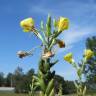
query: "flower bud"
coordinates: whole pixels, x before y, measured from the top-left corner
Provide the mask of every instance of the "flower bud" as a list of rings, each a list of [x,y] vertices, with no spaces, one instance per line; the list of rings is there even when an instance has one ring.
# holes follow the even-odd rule
[[[58,39],[57,42],[57,43],[60,48],[64,48],[65,46],[65,45],[64,41]]]
[[[30,54],[24,51],[18,51],[17,54],[19,57],[20,58],[21,58],[25,57],[29,55]]]
[[[54,55],[51,51],[47,51],[49,52],[44,53],[42,57],[45,58],[49,58],[54,56]]]

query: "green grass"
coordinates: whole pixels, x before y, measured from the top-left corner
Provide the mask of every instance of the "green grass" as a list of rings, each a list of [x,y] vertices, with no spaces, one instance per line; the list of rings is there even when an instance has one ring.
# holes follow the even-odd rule
[[[0,92],[0,96],[28,96],[28,94],[19,94],[6,92]],[[96,96],[96,94],[92,95],[86,95],[89,96]],[[74,95],[63,95],[66,96],[76,96]],[[38,96],[37,94],[36,96]]]
[[[10,92],[0,92],[0,96],[30,96],[27,94],[18,94]],[[35,95],[38,96],[38,95],[39,94]]]
[[[8,93],[4,92],[6,93],[2,92],[1,91],[0,96],[29,96],[26,94],[18,94],[12,93]]]

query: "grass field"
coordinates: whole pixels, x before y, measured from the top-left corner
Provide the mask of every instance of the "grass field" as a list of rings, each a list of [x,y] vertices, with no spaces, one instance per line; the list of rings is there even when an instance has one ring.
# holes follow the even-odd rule
[[[10,92],[0,92],[0,96],[30,96],[27,94],[18,94]],[[39,96],[37,95],[36,95],[34,96]]]
[[[18,94],[6,92],[0,92],[0,96],[29,96],[26,94]]]
[[[0,96],[29,96],[26,94],[20,94],[8,93],[0,93]]]
[[[4,92],[6,93],[3,92],[0,92],[0,96],[28,96],[28,94],[21,94],[9,93]],[[96,94],[92,94],[94,95],[85,95],[88,96],[96,96]],[[63,95],[66,96],[77,96],[75,95]],[[38,96],[37,94],[36,96]]]

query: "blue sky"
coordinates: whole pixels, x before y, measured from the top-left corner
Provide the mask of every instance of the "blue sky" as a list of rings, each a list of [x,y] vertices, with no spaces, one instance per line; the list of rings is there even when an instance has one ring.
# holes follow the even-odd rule
[[[59,16],[63,16],[69,18],[70,24],[69,29],[61,34],[60,37],[61,39],[65,41],[66,45],[66,47],[65,49],[61,49],[57,54],[56,58],[60,58],[58,59],[60,60],[58,64],[56,64],[52,70],[56,70],[56,73],[61,75],[62,77],[63,75],[66,80],[73,80],[77,79],[76,73],[75,72],[71,65],[67,63],[63,60],[63,57],[66,53],[71,52],[74,54],[74,58],[78,63],[78,60],[81,60],[83,52],[85,48],[85,41],[87,37],[96,35],[96,0],[0,0],[0,72],[4,72],[6,74],[9,72],[14,72],[14,71],[18,65],[19,66],[22,67],[24,72],[26,72],[31,68],[38,69],[38,62],[40,54],[40,50],[37,50],[34,55],[34,56],[28,58],[28,57],[24,59],[20,59],[16,56],[16,52],[19,50],[29,50],[39,44],[40,44],[40,42],[36,37],[31,35],[27,33],[22,32],[22,30],[19,25],[19,22],[23,19],[30,17],[34,18],[36,26],[38,27],[40,25],[40,21],[43,20],[46,22],[46,19],[49,12],[53,18],[58,18]]]

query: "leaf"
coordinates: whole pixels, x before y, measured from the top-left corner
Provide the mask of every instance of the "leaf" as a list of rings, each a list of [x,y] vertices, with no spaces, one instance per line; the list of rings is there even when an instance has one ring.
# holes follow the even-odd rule
[[[57,27],[57,23],[56,19],[53,19],[53,24],[55,28]]]
[[[38,81],[40,84],[40,86],[43,92],[45,92],[46,88],[46,86],[43,78],[39,78]]]
[[[45,41],[46,39],[46,35],[44,27],[44,24],[42,20],[41,23],[41,30],[43,34]]]
[[[81,77],[81,73],[82,75],[81,71],[80,67],[77,71],[78,76]]]
[[[38,78],[38,77],[34,75],[33,74],[33,77],[37,82]]]
[[[51,34],[51,16],[49,14],[48,17],[46,27],[46,31],[48,38]]]
[[[43,92],[41,90],[39,95],[41,96],[45,96]]]
[[[46,43],[44,39],[40,33],[37,34],[37,35],[44,45],[46,45]]]
[[[56,39],[55,38],[53,39],[52,40],[50,43],[49,51],[53,46],[54,45],[56,44]]]
[[[54,79],[51,79],[50,83],[49,81],[45,94],[46,92],[47,96],[49,96],[49,95],[52,90],[54,86]]]
[[[75,81],[74,83],[75,86],[78,90],[79,87],[77,83]]]
[[[52,67],[57,63],[58,63],[59,60],[57,60],[55,61],[51,63],[50,62],[50,67]]]
[[[38,72],[38,77],[40,77],[40,78],[44,76],[42,72],[41,71],[40,69]]]
[[[86,90],[86,86],[85,86],[83,91],[83,95],[85,96]]]
[[[40,83],[39,82],[35,82],[34,85],[36,86],[40,86]]]
[[[41,23],[41,30],[44,30],[44,24],[42,20]]]
[[[44,69],[46,73],[50,68],[50,67],[49,63],[45,63],[47,64],[44,64]]]
[[[49,96],[55,96],[54,88],[53,88]]]

